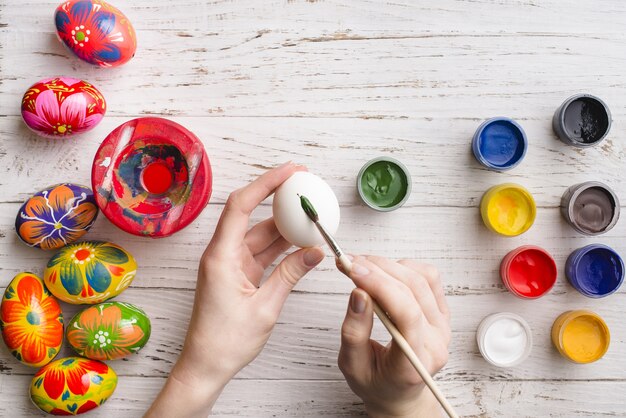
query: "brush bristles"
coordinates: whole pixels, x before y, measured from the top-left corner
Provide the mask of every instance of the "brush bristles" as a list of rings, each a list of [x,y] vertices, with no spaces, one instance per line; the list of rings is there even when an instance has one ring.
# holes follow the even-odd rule
[[[304,211],[311,220],[311,221],[316,222],[320,219],[316,211],[311,203],[306,197],[302,195],[298,195],[300,198],[301,206]]]

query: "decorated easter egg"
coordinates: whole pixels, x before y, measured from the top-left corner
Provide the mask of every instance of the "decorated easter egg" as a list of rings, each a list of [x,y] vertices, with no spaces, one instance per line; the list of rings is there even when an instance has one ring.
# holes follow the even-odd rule
[[[50,187],[35,194],[24,203],[18,212],[15,223],[16,232],[22,241],[30,246],[48,250],[60,248],[81,238],[91,227],[95,221],[98,211],[92,190],[84,186],[68,183],[64,183]]]
[[[337,198],[328,184],[318,176],[308,172],[296,172],[277,189],[274,195],[272,208],[274,221],[278,230],[283,237],[295,246],[304,247],[309,247],[323,244],[324,240],[314,224],[307,216],[302,208],[300,196],[305,196],[310,202],[318,214],[320,222],[330,234],[334,234],[338,229],[340,218],[340,210]]]
[[[31,273],[24,272],[17,274],[7,287],[2,298],[0,318],[0,324],[3,339],[12,354],[21,362],[31,367],[40,367],[50,362],[58,353],[62,343],[63,335],[63,321],[62,312],[58,302],[49,292],[40,278]]]
[[[67,77],[57,77],[39,81],[30,87],[25,93],[22,99],[21,112],[24,121],[31,130],[42,136],[53,138],[61,138],[85,132],[95,127],[102,119],[106,112],[106,102],[100,91],[91,84],[81,80]]]
[[[96,360],[114,360],[123,358],[137,352],[147,343],[151,332],[151,322],[143,310],[131,304],[122,302],[106,302],[89,307],[75,315],[69,323],[66,332],[67,340],[72,348],[81,356]]]
[[[103,0],[68,0],[58,6],[55,12],[55,23],[58,37],[77,57],[91,64],[106,67],[111,67],[123,64],[133,57],[136,51],[136,36],[133,26],[122,12]]]
[[[48,262],[44,272],[44,281],[51,293],[64,302],[75,304],[96,304],[118,295],[128,287],[135,276],[137,265],[133,256],[121,247],[112,243],[96,241],[86,241],[68,245],[60,249]]]
[[[84,413],[101,405],[112,395],[117,385],[117,376],[113,369],[99,361],[75,357],[68,357],[54,361],[40,369],[32,379],[30,387],[30,397],[34,404],[43,411],[53,415],[76,415]]]

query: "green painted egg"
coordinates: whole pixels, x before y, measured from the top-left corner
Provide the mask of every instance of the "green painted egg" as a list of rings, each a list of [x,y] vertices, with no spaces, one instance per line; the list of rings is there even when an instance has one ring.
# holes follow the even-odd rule
[[[84,413],[101,405],[112,395],[117,385],[118,377],[111,367],[99,361],[75,357],[67,357],[52,362],[41,368],[33,377],[30,387],[30,397],[34,404],[43,411],[53,415],[76,415]]]
[[[92,306],[76,314],[68,324],[66,332],[67,340],[72,348],[80,355],[95,360],[114,360],[123,358],[137,352],[147,343],[151,332],[151,322],[143,310],[131,304],[122,302],[107,302]]]
[[[96,241],[86,241],[69,245],[62,248],[48,261],[44,274],[44,280],[47,287],[52,294],[64,302],[75,304],[94,304],[103,302],[118,295],[129,286],[136,274],[137,265],[133,256],[121,247],[113,243]]]

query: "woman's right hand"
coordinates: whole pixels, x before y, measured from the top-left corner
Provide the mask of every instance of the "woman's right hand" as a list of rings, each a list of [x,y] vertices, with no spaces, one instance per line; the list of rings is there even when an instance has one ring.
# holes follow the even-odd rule
[[[393,340],[385,346],[370,339],[373,325],[373,298],[379,303],[402,333],[430,373],[434,374],[446,364],[448,357],[448,347],[451,336],[449,311],[437,268],[410,260],[393,261],[382,257],[366,256],[353,257],[352,270],[348,275],[358,287],[351,294],[347,312],[342,328],[341,346],[338,364],[352,390],[364,401],[368,414],[372,417],[440,417],[441,410],[436,400],[404,354]]]

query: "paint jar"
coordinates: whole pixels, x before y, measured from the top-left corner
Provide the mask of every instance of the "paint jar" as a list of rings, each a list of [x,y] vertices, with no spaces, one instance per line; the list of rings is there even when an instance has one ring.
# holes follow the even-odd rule
[[[517,248],[509,252],[502,260],[500,267],[500,274],[502,281],[508,290],[516,296],[525,299],[532,299],[540,297],[549,292],[554,285],[557,279],[557,267],[555,262],[551,255],[545,250],[538,246],[526,245]]]
[[[591,236],[598,235],[607,232],[615,226],[619,218],[620,212],[620,206],[619,201],[615,193],[606,185],[600,182],[590,181],[571,186],[564,193],[561,200],[561,213],[568,223],[577,231],[583,234]]]
[[[570,254],[566,262],[565,269],[565,273],[572,286],[585,296],[592,298],[600,298],[605,297],[613,293],[619,288],[623,281],[624,275],[624,263],[621,257],[612,249],[606,245],[598,244],[591,244],[576,250]]]
[[[516,314],[507,312],[501,312],[490,315],[483,319],[478,328],[476,335],[479,351],[486,361],[493,365],[500,367],[512,367],[518,365],[524,361],[530,354],[532,346],[532,337],[531,330],[527,322],[523,318]]]
[[[609,131],[611,126],[611,115],[608,106],[599,98],[589,94],[578,94],[568,98],[555,112],[552,123],[553,129],[561,141],[569,145],[580,147],[590,147],[598,144],[605,138]]]
[[[479,126],[474,135],[472,142],[472,150],[475,157],[482,165],[492,170],[499,171],[505,171],[513,168],[519,164],[525,156],[528,145],[526,134],[520,125],[512,119],[504,117],[495,117],[485,121]]]
[[[536,215],[536,207],[534,199],[527,189],[517,184],[509,183],[505,183],[490,188],[482,197],[480,208],[482,218],[487,228],[499,234],[506,236],[517,236],[527,231],[533,225]]]
[[[604,356],[608,349],[610,344],[610,332],[608,326],[600,316],[593,312],[586,310],[575,310],[562,313],[554,322],[551,331],[551,338],[554,345],[561,355],[572,362],[579,363],[590,363],[598,360]]]
[[[402,206],[408,199],[410,195],[412,186],[411,176],[406,166],[396,159],[389,157],[378,157],[367,162],[360,170],[357,177],[357,187],[358,193],[363,202],[369,207],[377,211],[386,212],[395,210]]]

